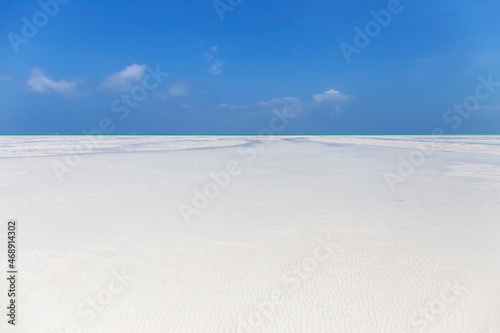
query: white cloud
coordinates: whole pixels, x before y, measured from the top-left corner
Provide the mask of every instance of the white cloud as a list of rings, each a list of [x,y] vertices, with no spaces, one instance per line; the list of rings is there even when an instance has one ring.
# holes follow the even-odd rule
[[[208,72],[212,74],[217,75],[221,74],[223,70],[224,61],[218,60],[220,61],[216,61],[211,64],[208,69]]]
[[[144,76],[147,67],[148,66],[144,65],[133,64],[118,72],[112,74],[105,78],[101,83],[101,88],[118,92],[128,91],[140,82]]]
[[[330,115],[330,117],[335,117],[343,112],[341,105],[347,104],[353,100],[356,96],[344,94],[334,89],[331,89],[325,92],[313,95],[313,101],[310,107],[311,112],[318,114]]]
[[[335,117],[343,112],[342,107],[355,98],[355,95],[346,95],[332,89],[325,92],[313,95],[313,101],[305,102],[297,97],[280,97],[249,104],[234,104],[222,103],[216,98],[211,98],[208,104],[206,99],[200,99],[198,94],[194,100],[190,100],[190,104],[201,101],[201,109],[207,112],[213,112],[233,114],[237,115],[243,119],[264,119],[277,112],[284,112],[289,115],[308,114],[313,114],[321,117],[326,116],[331,118]],[[192,96],[193,93],[204,92],[203,87],[192,81],[181,81],[171,85],[167,90],[163,92],[162,99],[170,99],[172,102],[180,99],[168,97],[182,97],[180,100],[183,101],[185,96]],[[188,107],[183,106],[183,110],[188,109]]]
[[[253,104],[242,105],[238,105],[222,103],[217,105],[215,109],[221,110],[225,110],[233,112],[240,112],[254,114],[262,114],[267,115],[271,112],[276,109],[282,110],[286,110],[290,113],[297,114],[302,111],[303,105],[299,98],[293,97],[285,97],[283,98],[275,98],[267,101],[263,101]]]
[[[284,106],[296,106],[300,104],[300,99],[299,99],[295,97],[284,97],[282,98],[275,98],[271,100],[267,101],[262,101],[255,104],[255,106],[260,107],[270,108]]]
[[[217,52],[218,48],[217,46],[213,46],[207,51],[206,51],[203,53],[206,58],[207,61],[211,61],[214,57],[215,53]]]
[[[206,61],[211,63],[207,70],[210,73],[214,75],[218,75],[222,73],[224,64],[224,60],[217,60],[216,55],[218,51],[218,47],[216,46],[211,46],[207,51],[203,52],[204,57],[205,55]]]
[[[27,84],[30,89],[35,92],[44,94],[52,92],[55,92],[61,95],[69,97],[73,96],[77,96],[81,94],[78,88],[78,84],[75,80],[70,82],[63,80],[55,81],[46,76],[37,68],[33,68],[30,76],[27,81]]]
[[[313,101],[317,103],[344,103],[349,102],[352,98],[352,96],[343,94],[333,89],[331,89],[323,93],[313,95]]]
[[[181,81],[173,84],[168,88],[168,93],[172,96],[177,96],[175,97],[183,96],[187,95],[192,85],[192,83],[188,81]]]

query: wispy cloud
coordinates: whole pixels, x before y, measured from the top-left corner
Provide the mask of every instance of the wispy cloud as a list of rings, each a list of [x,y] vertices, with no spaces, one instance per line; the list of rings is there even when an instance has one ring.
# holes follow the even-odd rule
[[[249,116],[257,116],[266,115],[270,113],[275,109],[285,109],[292,110],[297,113],[301,111],[304,106],[300,99],[295,97],[285,97],[281,98],[276,98],[269,100],[265,101],[261,101],[254,104],[239,105],[223,103],[218,104],[215,109],[220,112],[228,112],[241,114],[245,114]]]
[[[285,97],[281,98],[275,98],[268,101],[262,101],[255,104],[256,107],[272,108],[276,107],[287,106],[297,106],[301,104],[301,102],[299,98],[293,97]]]
[[[218,49],[218,47],[217,46],[213,46],[208,50],[203,53],[206,58],[207,61],[209,61],[213,60],[214,56]]]
[[[267,110],[268,111],[277,108],[303,109],[306,111],[316,111],[329,110],[334,113],[340,113],[340,106],[345,105],[354,99],[355,96],[341,93],[338,91],[332,89],[322,93],[314,94],[312,103],[304,103],[299,97],[288,97],[274,98],[270,100],[258,102],[254,104],[240,105],[220,104],[216,107],[219,109],[226,109],[234,111],[241,111],[254,112]]]
[[[208,72],[212,74],[217,75],[221,74],[223,71],[224,61],[220,60],[213,62],[210,66],[209,65]]]
[[[323,93],[314,94],[310,100],[304,101],[297,97],[291,96],[274,98],[253,103],[243,104],[237,104],[221,103],[215,95],[211,94],[207,86],[201,83],[192,81],[180,81],[173,84],[165,90],[155,96],[162,101],[165,112],[175,112],[178,114],[190,115],[196,117],[200,115],[214,117],[230,117],[244,123],[252,124],[259,121],[265,121],[272,114],[279,110],[288,114],[296,115],[301,114],[314,116],[314,119],[324,119],[334,118],[343,112],[342,108],[347,106],[355,97],[354,95],[348,95],[335,90],[330,90]]]
[[[207,50],[202,53],[205,57],[207,62],[211,62],[211,63],[207,70],[210,73],[214,75],[218,75],[222,73],[223,72],[224,60],[219,60],[216,58],[216,54],[218,51],[218,47],[216,46],[212,46]]]
[[[327,91],[326,92],[313,95],[313,101],[316,103],[344,103],[349,102],[352,98],[352,96],[340,93],[340,92],[333,89],[331,89]]]
[[[119,92],[129,91],[131,89],[143,79],[147,67],[148,66],[144,65],[133,64],[118,72],[112,74],[107,77],[101,82],[100,87],[101,89],[114,91]]]
[[[50,78],[44,74],[37,68],[33,68],[31,72],[30,76],[27,81],[27,85],[30,90],[37,93],[46,94],[54,92],[66,97],[73,97],[81,95],[81,93],[78,89],[78,81],[69,81],[63,80],[55,81]]]
[[[187,81],[181,81],[173,84],[168,88],[168,93],[172,96],[178,97],[187,95],[193,85],[193,82]]]
[[[327,114],[332,117],[340,114],[344,111],[341,106],[347,104],[353,100],[355,96],[345,94],[333,89],[331,89],[325,92],[313,95],[313,103],[311,107],[311,111],[317,113],[323,114]]]

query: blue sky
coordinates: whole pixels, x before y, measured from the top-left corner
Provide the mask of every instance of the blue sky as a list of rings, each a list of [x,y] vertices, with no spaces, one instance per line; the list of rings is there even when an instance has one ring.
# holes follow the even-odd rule
[[[277,113],[293,115],[272,129],[273,134],[431,134],[435,128],[441,128],[445,134],[500,134],[500,86],[495,82],[500,82],[500,31],[498,23],[500,4],[497,0],[441,1],[422,0],[358,1],[279,1],[247,0],[143,1],[17,0],[2,4],[0,15],[0,133],[75,133],[102,131],[112,134],[131,133],[156,134],[256,134],[270,126],[270,122]],[[466,101],[473,104],[468,112],[453,107]],[[477,88],[484,92],[478,104],[474,105]],[[357,49],[346,57],[346,44],[349,50]],[[484,88],[483,80],[491,84]]]

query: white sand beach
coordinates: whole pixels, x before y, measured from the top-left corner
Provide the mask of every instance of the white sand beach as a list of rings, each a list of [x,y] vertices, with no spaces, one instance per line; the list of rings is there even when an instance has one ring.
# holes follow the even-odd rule
[[[6,225],[9,218],[18,220],[18,315],[16,327],[6,324],[8,281],[0,279],[0,303],[3,310],[0,332],[46,333],[229,332],[289,332],[499,333],[500,325],[500,136],[464,137],[389,136],[371,137],[330,136],[278,136],[262,141],[257,137],[213,136],[205,137],[111,136],[92,140],[79,136],[0,136],[0,258],[3,272],[7,272]]]

